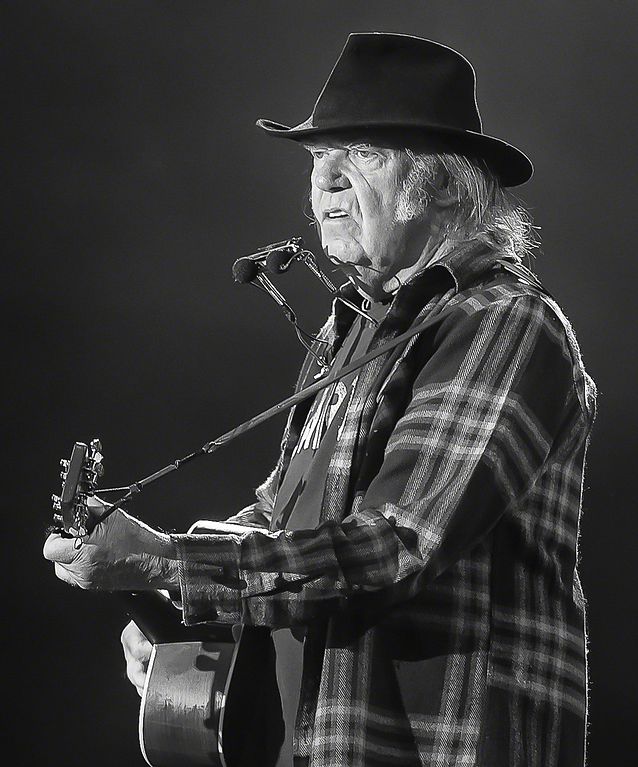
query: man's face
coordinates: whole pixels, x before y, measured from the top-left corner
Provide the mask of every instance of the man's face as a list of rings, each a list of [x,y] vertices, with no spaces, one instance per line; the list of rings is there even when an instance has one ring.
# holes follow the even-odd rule
[[[311,177],[313,213],[320,226],[322,245],[327,255],[356,283],[376,298],[382,293],[380,286],[414,259],[414,249],[409,247],[422,221],[397,221],[397,205],[402,184],[409,170],[409,159],[405,153],[397,149],[374,146],[364,143],[326,141],[306,146],[313,157],[313,168]]]

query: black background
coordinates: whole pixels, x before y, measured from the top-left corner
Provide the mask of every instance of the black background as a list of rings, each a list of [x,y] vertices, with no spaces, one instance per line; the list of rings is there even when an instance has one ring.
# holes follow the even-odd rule
[[[486,131],[519,145],[536,161],[536,176],[520,193],[532,208],[544,240],[536,268],[575,325],[589,371],[600,386],[600,407],[588,463],[582,532],[582,576],[589,603],[591,683],[590,766],[632,763],[636,714],[634,600],[635,323],[630,311],[635,290],[636,5],[632,2],[293,2],[52,2],[3,2],[2,77],[6,80],[4,188],[4,323],[8,345],[3,357],[5,392],[5,608],[6,731],[19,748],[13,764],[78,765],[141,764],[136,733],[137,694],[126,680],[118,639],[124,616],[106,597],[73,590],[58,581],[40,554],[52,491],[58,490],[58,459],[67,455],[74,440],[102,437],[109,485],[130,482],[215,436],[289,393],[303,353],[282,316],[258,291],[233,284],[229,268],[236,257],[266,243],[300,233],[317,252],[318,244],[303,212],[308,164],[302,149],[261,135],[253,123],[259,115],[294,124],[305,118],[349,31],[394,31],[430,37],[463,51],[478,69],[480,105]],[[251,491],[274,463],[281,419],[145,492],[133,511],[165,528],[183,529],[199,517],[222,518],[251,500]],[[328,296],[301,270],[281,283],[308,328],[317,328],[329,307]]]

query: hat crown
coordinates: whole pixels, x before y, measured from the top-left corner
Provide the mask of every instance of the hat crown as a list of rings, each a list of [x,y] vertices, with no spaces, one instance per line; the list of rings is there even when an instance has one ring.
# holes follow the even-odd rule
[[[284,137],[297,141],[312,140],[344,134],[385,138],[423,150],[456,153],[482,161],[507,186],[516,186],[528,180],[533,172],[532,163],[523,152],[503,140],[484,134],[476,100],[476,79],[474,69],[468,60],[455,50],[430,40],[399,34],[373,32],[350,34],[315,104],[311,117],[293,127],[262,118],[256,124],[271,135]]]
[[[386,124],[420,125],[424,123],[449,129],[481,132],[482,128],[476,100],[476,79],[473,67],[462,55],[448,47],[432,41],[406,35],[382,33],[352,33],[349,37],[315,104],[312,116],[312,125],[328,129],[343,124],[344,116],[349,115],[354,123],[362,126]]]

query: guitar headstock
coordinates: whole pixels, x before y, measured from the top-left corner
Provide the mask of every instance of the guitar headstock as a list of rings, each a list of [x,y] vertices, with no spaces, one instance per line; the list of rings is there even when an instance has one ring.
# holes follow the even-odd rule
[[[72,537],[81,537],[90,532],[91,526],[90,511],[87,504],[88,498],[95,494],[98,480],[103,474],[101,444],[98,439],[93,439],[88,446],[81,442],[76,442],[69,459],[60,460],[62,485],[61,496],[53,495],[52,500],[54,512],[53,523],[55,528]]]

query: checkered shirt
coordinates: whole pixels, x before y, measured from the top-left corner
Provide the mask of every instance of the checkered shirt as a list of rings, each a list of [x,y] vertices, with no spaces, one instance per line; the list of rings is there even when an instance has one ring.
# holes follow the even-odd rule
[[[572,328],[548,293],[498,266],[497,255],[478,243],[468,243],[426,269],[399,290],[370,347],[378,346],[418,322],[439,317],[427,330],[362,368],[327,473],[320,523],[314,530],[269,531],[273,501],[311,404],[299,405],[289,418],[277,468],[257,492],[257,502],[233,517],[233,521],[265,526],[234,535],[176,535],[185,623],[215,621],[275,627],[305,625],[304,668],[294,743],[294,754],[309,757],[311,767],[583,767],[587,701],[585,604],[577,571],[579,523],[585,455],[595,408],[595,387],[584,369]],[[352,322],[353,313],[339,302],[322,335],[337,349]],[[306,359],[298,386],[311,382],[318,370]]]

